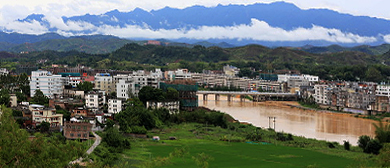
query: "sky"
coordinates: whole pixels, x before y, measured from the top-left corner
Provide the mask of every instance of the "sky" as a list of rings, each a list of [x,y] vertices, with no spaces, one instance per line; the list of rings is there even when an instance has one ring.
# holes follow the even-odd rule
[[[166,6],[178,8],[183,8],[195,5],[201,5],[211,7],[220,4],[226,5],[229,4],[242,4],[265,3],[275,2],[276,0],[184,0],[150,0],[146,1],[134,0],[13,0],[11,1],[0,1],[0,7],[1,23],[5,20],[19,19],[23,18],[32,13],[50,14],[58,17],[61,16],[66,16],[83,15],[87,13],[94,14],[101,14],[114,9],[117,9],[124,12],[130,11],[137,7],[150,11],[160,9]],[[362,15],[390,19],[390,12],[388,12],[388,8],[390,5],[390,1],[386,0],[284,0],[287,2],[293,3],[299,7],[304,9],[313,8],[326,8],[345,13],[349,13],[355,15]]]
[[[8,1],[2,0],[0,3],[0,27],[5,27],[19,33],[36,34],[46,33],[48,29],[36,22],[28,23],[14,22],[18,19],[23,19],[32,13],[45,15],[47,20],[55,27],[61,29],[57,33],[70,36],[75,34],[69,34],[69,30],[75,30],[94,29],[96,33],[114,35],[126,38],[130,38],[135,36],[155,38],[162,38],[177,37],[175,38],[188,37],[199,39],[220,38],[230,34],[229,38],[236,38],[240,39],[255,38],[258,40],[269,40],[274,41],[283,40],[287,41],[306,40],[321,40],[350,43],[351,42],[371,42],[376,40],[371,37],[362,37],[357,35],[341,32],[337,30],[314,26],[310,29],[298,29],[291,31],[287,31],[272,27],[263,21],[253,20],[251,25],[237,25],[237,27],[224,28],[220,27],[203,27],[198,30],[193,30],[186,32],[181,32],[177,30],[168,30],[154,31],[137,27],[131,26],[119,29],[115,27],[95,27],[87,23],[63,23],[61,16],[72,16],[90,14],[102,14],[111,10],[117,9],[122,12],[128,12],[138,7],[148,11],[161,9],[167,6],[174,8],[184,8],[195,5],[200,5],[210,7],[220,4],[224,5],[233,4],[271,3],[277,0],[173,0],[150,0],[146,1],[134,0],[14,0]],[[390,12],[387,11],[390,4],[390,0],[285,0],[285,2],[290,2],[303,9],[318,8],[325,8],[344,13],[361,16],[368,16],[382,18],[390,20]],[[259,36],[255,37],[245,33],[248,31],[259,31]],[[390,42],[390,34],[383,37]],[[330,37],[329,32],[339,35]],[[128,34],[129,30],[132,30],[133,34]],[[316,36],[311,35],[316,33]]]

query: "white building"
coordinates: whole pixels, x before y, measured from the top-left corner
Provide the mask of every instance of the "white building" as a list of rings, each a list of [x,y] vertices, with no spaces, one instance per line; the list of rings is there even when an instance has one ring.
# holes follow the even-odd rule
[[[37,71],[32,71],[30,79],[30,96],[33,97],[35,93],[35,91],[39,89],[43,92],[43,94],[49,98],[54,98],[55,95],[61,95],[63,94],[64,84],[64,78],[61,77],[61,75],[54,75],[47,71],[39,70]]]
[[[314,98],[317,104],[330,105],[331,101],[331,97],[328,96],[330,96],[329,93],[331,90],[331,88],[327,85],[315,85],[314,88],[315,93],[314,94]]]
[[[0,68],[0,75],[5,75],[9,74],[9,71],[5,68]]]
[[[164,108],[168,110],[171,114],[176,113],[178,113],[180,108],[180,102],[178,101],[162,102],[149,101],[146,103],[147,107],[148,108],[157,109]]]
[[[376,92],[376,96],[385,96],[389,98],[390,98],[390,85],[378,85],[375,92]]]
[[[306,74],[302,74],[303,78],[309,81],[310,82],[318,82],[319,81],[319,77],[317,76],[310,75]]]
[[[78,84],[82,83],[82,81],[83,81],[81,76],[69,76],[65,77],[65,84],[68,85],[72,86],[73,88],[77,87]]]
[[[226,75],[231,76],[235,76],[239,73],[240,69],[231,65],[227,65],[223,67],[223,71],[225,74]]]
[[[290,79],[301,80],[306,80],[310,82],[317,82],[319,81],[319,77],[317,76],[310,75],[306,74],[298,75],[282,74],[279,74],[278,77],[278,82],[286,82]]]
[[[130,98],[130,94],[133,96],[137,97],[139,92],[143,86],[150,86],[154,88],[159,88],[160,77],[145,75],[139,76],[130,75],[125,78],[119,79],[118,84],[117,82],[116,87],[117,97],[121,99],[126,99]]]
[[[109,99],[108,102],[108,113],[112,113],[115,114],[120,112],[121,110],[122,112],[122,101],[118,99]]]
[[[93,110],[91,111],[96,111],[104,109],[103,108],[103,106],[105,102],[105,93],[103,92],[90,91],[92,92],[88,92],[85,96],[85,104],[87,108]]]

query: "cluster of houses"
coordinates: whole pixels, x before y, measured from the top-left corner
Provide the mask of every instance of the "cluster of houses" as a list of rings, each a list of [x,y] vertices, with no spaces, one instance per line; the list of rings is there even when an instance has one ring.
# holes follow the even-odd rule
[[[390,104],[389,100],[390,96],[390,85],[387,85],[384,83],[379,84],[371,82],[331,82],[327,81],[318,83],[313,86],[309,87],[302,87],[302,97],[306,99],[311,99],[320,105],[342,111],[356,113],[364,114],[379,113],[383,113],[390,112]]]
[[[70,139],[89,139],[89,131],[100,123],[104,123],[106,119],[111,117],[124,109],[125,101],[130,98],[137,96],[142,87],[147,86],[158,88],[175,87],[179,85],[188,85],[188,83],[182,83],[173,81],[193,81],[192,85],[196,85],[196,87],[187,87],[182,98],[187,104],[186,108],[197,107],[197,101],[196,91],[198,85],[207,88],[222,86],[239,88],[245,91],[296,93],[304,99],[310,99],[318,104],[325,106],[356,113],[383,112],[390,112],[390,85],[378,84],[370,82],[338,82],[320,81],[318,76],[309,75],[288,71],[281,71],[280,74],[262,73],[255,79],[241,78],[237,77],[239,69],[230,65],[225,66],[222,71],[214,71],[206,70],[201,73],[192,73],[185,69],[163,72],[160,68],[153,71],[129,71],[93,70],[83,67],[67,67],[55,65],[45,70],[32,71],[30,77],[30,97],[34,96],[36,90],[39,90],[50,99],[48,107],[40,105],[24,103],[17,105],[15,96],[11,96],[13,106],[17,106],[23,113],[23,117],[28,118],[25,123],[26,127],[34,127],[44,121],[49,122],[52,127],[63,129],[66,137]],[[184,103],[176,101],[177,102],[147,102],[148,107],[155,108],[165,108],[172,112],[177,112]],[[93,83],[93,91],[86,92],[77,89],[77,85],[87,81]],[[64,120],[63,115],[56,113],[56,106],[71,111],[71,120]],[[4,69],[0,71],[8,72]],[[176,88],[185,88],[181,86]]]

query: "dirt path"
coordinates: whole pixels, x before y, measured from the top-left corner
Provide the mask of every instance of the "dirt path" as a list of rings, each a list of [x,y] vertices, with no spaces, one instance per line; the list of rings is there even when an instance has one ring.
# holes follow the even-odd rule
[[[92,146],[88,149],[86,153],[87,155],[91,154],[94,150],[101,142],[101,137],[94,132],[92,132],[95,137],[96,137],[95,141]],[[81,157],[73,161],[69,162],[69,165],[80,164],[78,165],[85,166],[85,163],[83,163],[83,159],[85,159]]]

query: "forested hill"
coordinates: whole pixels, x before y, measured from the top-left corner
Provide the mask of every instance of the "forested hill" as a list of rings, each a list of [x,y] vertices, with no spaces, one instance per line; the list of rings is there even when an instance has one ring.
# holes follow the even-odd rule
[[[373,46],[365,45],[361,45],[353,47],[345,47],[338,45],[333,45],[321,47],[317,46],[309,46],[309,45],[301,47],[295,48],[295,49],[304,51],[312,53],[320,54],[327,53],[333,53],[345,51],[357,51],[366,53],[372,55],[380,55],[385,53],[390,50],[390,44],[381,44],[383,45]]]
[[[157,67],[165,69],[187,68],[193,72],[202,72],[202,70],[221,70],[222,66],[228,64],[236,66],[243,69],[247,68],[270,71],[284,69],[299,70],[303,73],[307,73],[326,78],[349,79],[350,80],[362,79],[369,67],[374,67],[382,74],[381,78],[389,76],[390,70],[386,64],[390,64],[390,52],[378,56],[367,54],[362,52],[348,51],[324,54],[314,54],[294,49],[290,49],[285,47],[274,48],[270,48],[258,45],[250,45],[241,47],[229,48],[210,47],[208,48],[198,45],[193,47],[156,46],[157,45],[139,45],[135,43],[130,43],[125,45],[121,48],[109,54],[89,54],[82,52],[75,51],[61,52],[53,51],[33,52],[26,54],[20,54],[16,57],[3,59],[3,62],[10,61],[19,61],[20,64],[27,62],[31,63],[40,60],[47,60],[46,65],[51,65],[52,63],[65,64],[72,66],[79,64],[101,69],[135,70],[136,69],[152,69]],[[351,74],[345,73],[349,70]]]

